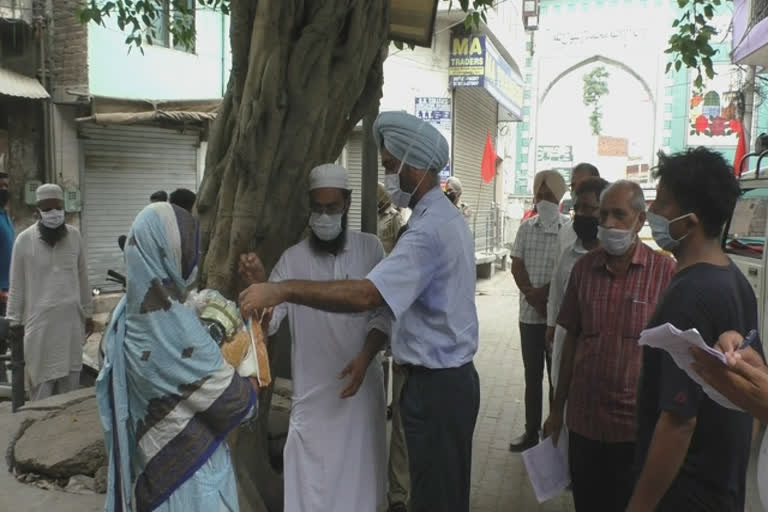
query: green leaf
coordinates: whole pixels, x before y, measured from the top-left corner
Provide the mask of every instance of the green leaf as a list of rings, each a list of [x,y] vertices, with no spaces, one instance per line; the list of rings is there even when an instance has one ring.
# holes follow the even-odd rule
[[[701,89],[703,86],[703,79],[700,73],[697,77],[694,81],[694,85],[697,89]]]
[[[704,12],[707,18],[711,19],[714,15],[714,10],[712,5],[706,5],[704,8]]]
[[[679,19],[675,19],[672,25],[673,28],[679,27],[678,26],[681,22],[681,20]]]
[[[678,72],[679,72],[682,66],[682,62],[680,60],[676,60],[675,63],[675,71]]]
[[[689,0],[679,0],[677,2],[680,9],[684,8],[689,2]]]
[[[665,74],[669,73],[669,72],[672,67],[672,62],[668,62],[665,69]]]
[[[467,12],[469,8],[469,0],[460,0],[460,4],[462,11]]]
[[[396,48],[401,51],[404,49],[404,45],[402,41],[394,41],[393,43]]]

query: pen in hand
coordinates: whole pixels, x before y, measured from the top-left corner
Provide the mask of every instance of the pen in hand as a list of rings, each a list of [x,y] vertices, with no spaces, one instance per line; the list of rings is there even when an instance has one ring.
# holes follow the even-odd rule
[[[741,351],[751,346],[756,342],[758,335],[757,330],[753,329],[752,328],[744,339],[741,345],[738,350]]]

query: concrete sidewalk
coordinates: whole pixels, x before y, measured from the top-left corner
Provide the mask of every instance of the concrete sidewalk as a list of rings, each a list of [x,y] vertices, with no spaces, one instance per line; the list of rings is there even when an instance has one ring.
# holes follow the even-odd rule
[[[518,298],[516,286],[509,272],[500,272],[490,280],[479,281],[477,302],[480,324],[480,339],[479,350],[475,360],[481,383],[481,404],[474,440],[472,486],[472,512],[542,511],[553,512],[573,511],[572,499],[568,493],[550,502],[539,506],[527,476],[521,455],[510,453],[508,447],[510,440],[524,430],[524,377],[518,326]]]

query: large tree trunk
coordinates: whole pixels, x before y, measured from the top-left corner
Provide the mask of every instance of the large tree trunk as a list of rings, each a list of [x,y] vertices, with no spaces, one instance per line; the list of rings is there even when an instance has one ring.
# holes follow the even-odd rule
[[[210,136],[205,174],[197,205],[203,233],[202,283],[232,298],[238,292],[237,261],[242,252],[257,251],[269,271],[285,249],[299,240],[306,226],[308,215],[307,176],[315,165],[335,161],[356,123],[377,104],[381,96],[382,64],[386,49],[389,20],[389,0],[231,0],[231,39],[233,66],[227,92]],[[260,393],[260,425],[252,431],[240,428],[233,451],[243,511],[282,511],[282,480],[270,465],[267,453],[266,427],[272,389]]]

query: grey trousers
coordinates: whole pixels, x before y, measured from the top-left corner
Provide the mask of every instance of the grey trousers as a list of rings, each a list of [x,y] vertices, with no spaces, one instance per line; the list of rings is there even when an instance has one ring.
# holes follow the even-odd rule
[[[62,394],[79,389],[80,376],[80,372],[71,372],[69,375],[62,378],[46,381],[30,389],[29,394],[30,401],[36,401],[45,399],[57,394]]]
[[[410,512],[469,512],[473,434],[479,409],[480,397],[479,377],[472,362],[458,368],[431,370],[420,368],[410,368],[401,399],[401,410],[406,439],[411,479],[411,501]]]

